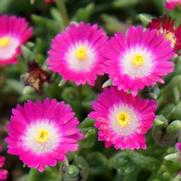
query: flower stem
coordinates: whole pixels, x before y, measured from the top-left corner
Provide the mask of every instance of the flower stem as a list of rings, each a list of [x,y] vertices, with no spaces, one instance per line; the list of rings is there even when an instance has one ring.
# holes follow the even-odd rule
[[[69,166],[69,162],[67,158],[64,162],[64,164],[67,168]]]
[[[69,19],[68,16],[67,11],[64,0],[56,0],[56,4],[59,10],[64,22],[64,26],[66,27],[69,23]]]

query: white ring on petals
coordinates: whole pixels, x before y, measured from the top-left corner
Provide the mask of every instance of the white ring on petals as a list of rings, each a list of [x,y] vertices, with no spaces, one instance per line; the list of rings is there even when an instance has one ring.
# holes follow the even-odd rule
[[[111,126],[114,131],[121,136],[128,136],[135,132],[137,130],[139,123],[139,118],[137,114],[133,108],[128,106],[129,105],[121,104],[119,105],[118,104],[114,105],[110,110],[109,113],[109,117],[108,117],[111,123]],[[121,112],[124,112],[128,114],[129,114],[129,118],[130,120],[129,124],[125,127],[121,127],[117,121],[116,119],[117,115]]]
[[[152,71],[154,64],[154,60],[153,56],[150,51],[147,50],[149,49],[142,47],[140,47],[136,46],[138,47],[133,47],[128,49],[120,58],[120,64],[121,70],[124,74],[128,75],[133,78],[141,78],[149,75]],[[135,67],[132,63],[132,60],[136,54],[140,54],[144,59],[144,63],[143,65],[139,67]]]
[[[47,120],[38,120],[34,122],[33,122],[29,125],[25,131],[25,132],[21,139],[23,140],[23,145],[25,148],[26,149],[31,149],[34,153],[41,154],[46,153],[52,151],[59,145],[61,137],[59,131],[54,124]],[[44,143],[38,143],[36,140],[36,136],[39,131],[39,130],[44,129],[48,132],[48,140]]]
[[[96,55],[95,50],[90,46],[88,42],[78,42],[76,43],[71,45],[67,52],[66,52],[65,56],[65,60],[67,61],[69,68],[75,71],[81,71],[86,72],[90,71],[92,67],[95,63]],[[82,47],[86,48],[87,52],[86,55],[87,53],[85,60],[81,61],[75,56],[76,54],[77,49],[79,48]]]
[[[8,46],[4,48],[2,47],[0,47],[0,60],[4,60],[12,58],[16,52],[17,49],[20,44],[19,40],[17,38],[7,35],[2,35],[4,36],[0,36],[0,38],[4,37],[8,37],[10,40],[10,42]]]

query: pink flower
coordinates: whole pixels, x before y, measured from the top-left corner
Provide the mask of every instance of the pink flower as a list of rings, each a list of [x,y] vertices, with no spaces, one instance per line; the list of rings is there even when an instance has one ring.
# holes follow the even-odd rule
[[[97,75],[103,75],[103,65],[104,59],[101,53],[100,53],[107,39],[106,35],[103,30],[99,28],[95,25],[86,24],[82,23],[76,24],[74,23],[69,26],[64,32],[60,33],[53,39],[50,51],[49,52],[49,58],[48,63],[49,69],[60,74],[65,80],[72,80],[78,85],[87,83],[91,85],[94,85]]]
[[[174,55],[173,50],[170,45],[170,42],[164,39],[163,35],[158,35],[157,30],[144,29],[140,26],[137,27],[131,26],[127,32],[125,36],[120,33],[116,33],[108,42],[104,50],[104,54],[107,59],[105,68],[105,72],[108,73],[113,85],[118,87],[119,90],[130,91],[135,95],[140,90],[144,89],[145,86],[149,86],[153,85],[157,82],[164,83],[162,77],[173,71],[173,64],[170,60]]]
[[[179,152],[181,153],[181,142],[180,142],[176,144],[176,146]]]
[[[1,26],[0,31],[0,66],[3,66],[9,64],[16,64],[17,62],[17,57],[21,52],[21,45],[25,43],[32,34],[32,28],[30,28],[29,29],[28,24],[24,18],[22,18],[14,16],[7,16],[3,15],[1,16],[0,17],[0,22]]]
[[[166,7],[168,10],[172,10],[177,6],[181,6],[181,0],[166,0]]]
[[[17,105],[16,109],[12,109],[12,114],[11,120],[8,126],[8,136],[6,139],[8,146],[8,153],[19,156],[20,160],[24,162],[28,167],[37,169],[42,172],[47,166],[55,166],[58,161],[64,161],[66,158],[66,154],[71,151],[76,151],[78,148],[78,142],[83,136],[77,127],[79,122],[72,111],[71,107],[63,102],[58,102],[54,99],[50,99],[46,98],[43,102],[38,101],[34,102],[29,101],[22,106]]]
[[[4,167],[3,166],[5,162],[5,157],[4,156],[0,156],[0,167]]]
[[[156,29],[159,33],[164,35],[165,39],[170,41],[171,45],[175,50],[175,52],[179,51],[181,48],[181,26],[180,26],[176,28],[174,24],[174,20],[170,17],[166,16],[165,16],[154,19],[149,23],[148,28],[152,29]]]
[[[4,169],[0,169],[0,179],[1,181],[6,180],[8,175],[8,171]]]
[[[6,180],[8,176],[8,171],[4,169],[1,168],[4,166],[5,161],[5,157],[4,156],[0,156],[0,181]],[[0,145],[0,151],[2,151],[2,145]]]
[[[176,145],[176,147],[180,154],[180,159],[181,157],[181,142],[178,142]],[[180,174],[181,176],[181,172],[180,170]]]
[[[142,100],[141,98],[132,96],[131,94],[127,94],[121,91],[118,91],[116,88],[112,87],[107,89],[106,89],[100,94],[95,102],[93,102],[93,112],[90,113],[89,117],[95,120],[95,126],[98,130],[98,135],[99,141],[105,141],[105,147],[107,148],[113,145],[117,149],[132,149],[130,150],[139,149],[146,149],[145,139],[144,136],[152,126],[155,116],[156,105],[155,101],[151,100]]]

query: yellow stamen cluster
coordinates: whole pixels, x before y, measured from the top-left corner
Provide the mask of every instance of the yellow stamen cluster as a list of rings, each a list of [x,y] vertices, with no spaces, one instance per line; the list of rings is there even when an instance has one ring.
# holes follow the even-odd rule
[[[10,38],[8,37],[4,37],[0,38],[0,47],[3,48],[7,48],[5,47],[9,46],[10,42]]]
[[[37,134],[36,137],[36,141],[39,143],[44,143],[48,141],[49,135],[48,131],[45,129],[40,129]]]
[[[133,66],[138,67],[142,66],[144,64],[145,60],[144,61],[144,56],[141,55],[141,54],[137,54],[133,56],[135,57],[132,58],[132,62],[131,62]]]
[[[87,49],[84,47],[80,47],[76,50],[75,54],[76,58],[81,61],[85,60],[87,57]]]
[[[129,125],[130,121],[130,117],[128,113],[124,112],[119,112],[116,117],[116,120],[118,124],[119,124],[121,128],[127,127]]]
[[[171,43],[171,45],[173,48],[176,42],[176,40],[174,34],[170,32],[166,32],[164,35],[166,40],[169,40]]]

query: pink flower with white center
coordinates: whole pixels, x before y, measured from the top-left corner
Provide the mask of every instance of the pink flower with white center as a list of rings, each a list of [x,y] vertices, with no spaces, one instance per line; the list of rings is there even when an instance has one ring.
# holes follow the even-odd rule
[[[0,156],[0,181],[6,180],[8,176],[8,171],[4,169],[2,169],[3,165],[4,167],[5,161],[6,160],[4,156]],[[0,151],[2,151],[2,145],[0,145]]]
[[[28,25],[27,21],[23,18],[18,17],[14,16],[9,16],[4,15],[0,16],[0,26],[1,24],[0,33],[0,66],[3,66],[9,64],[16,64],[17,62],[17,57],[21,52],[21,45],[25,43],[30,37],[32,34],[32,28],[29,28]]]
[[[79,122],[72,111],[71,107],[63,102],[58,102],[54,99],[50,99],[46,98],[43,102],[39,101],[33,102],[29,101],[22,106],[17,105],[16,109],[11,110],[13,114],[11,120],[8,126],[8,136],[6,139],[8,146],[8,153],[19,156],[20,160],[24,162],[28,167],[37,169],[42,172],[47,166],[55,166],[58,161],[64,161],[66,158],[66,154],[71,151],[78,151],[78,142],[83,136],[80,131],[77,127]]]
[[[166,0],[166,7],[168,10],[172,10],[177,6],[181,6],[181,0]]]
[[[108,42],[104,50],[104,54],[107,59],[105,68],[105,72],[108,73],[113,85],[118,87],[119,90],[123,90],[127,92],[131,90],[131,93],[135,95],[140,90],[144,89],[145,86],[151,86],[159,82],[163,83],[163,77],[169,73],[173,71],[173,64],[170,60],[174,55],[173,47],[171,48],[170,42],[163,37],[163,35],[158,34],[157,30],[144,29],[140,26],[137,27],[131,26],[125,35],[125,36],[120,33],[116,33]]]
[[[142,100],[141,98],[132,96],[131,94],[127,94],[121,91],[118,91],[116,88],[112,87],[107,89],[106,89],[98,96],[97,100],[93,102],[93,112],[90,113],[89,117],[95,120],[95,126],[98,130],[98,135],[99,141],[105,141],[105,147],[107,148],[113,145],[115,149],[132,149],[130,150],[139,149],[146,149],[145,138],[144,136],[152,126],[155,116],[156,105],[155,101],[151,100]]]
[[[97,75],[103,75],[103,68],[104,58],[101,53],[104,45],[107,39],[105,32],[96,25],[85,24],[81,22],[78,24],[74,23],[69,26],[64,32],[60,33],[53,39],[49,53],[48,64],[49,69],[56,72],[62,76],[64,80],[69,80],[74,81],[77,85],[89,83],[90,85],[94,85]]]

